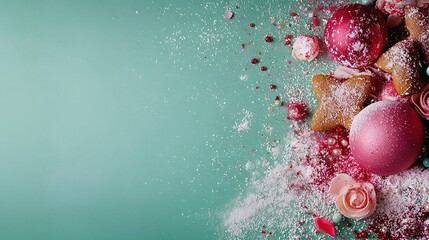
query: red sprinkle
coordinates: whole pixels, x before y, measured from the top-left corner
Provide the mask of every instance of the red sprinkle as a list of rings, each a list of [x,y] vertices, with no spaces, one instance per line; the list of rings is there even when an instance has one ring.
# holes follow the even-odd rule
[[[271,87],[269,88],[273,90],[276,89],[276,85],[272,84],[271,83],[269,87]]]
[[[266,36],[265,39],[266,42],[272,42],[273,40],[274,39],[270,36]]]
[[[363,238],[367,238],[368,237],[368,233],[366,231],[362,231],[360,234],[361,237]]]
[[[268,69],[264,66],[262,66],[261,69],[261,71],[266,71]]]
[[[296,12],[292,12],[291,11],[290,16],[294,17],[298,15]]]
[[[255,23],[251,23],[248,25],[252,28],[256,27],[255,26]]]
[[[319,26],[318,19],[317,21],[317,17],[318,16],[314,15],[313,14],[312,21],[314,25],[315,26]]]
[[[254,58],[252,60],[251,58],[251,63],[254,64],[258,63],[258,59]]]
[[[285,35],[284,40],[285,38],[285,43],[283,44],[287,45],[291,45],[291,41],[293,38],[293,36],[291,35]]]

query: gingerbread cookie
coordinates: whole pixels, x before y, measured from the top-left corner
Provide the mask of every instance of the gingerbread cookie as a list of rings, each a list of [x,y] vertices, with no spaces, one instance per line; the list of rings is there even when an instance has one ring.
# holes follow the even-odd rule
[[[418,41],[422,50],[424,54],[426,63],[429,64],[429,9],[425,9],[409,6],[405,6],[405,23],[408,30],[410,34],[410,38],[414,40]]]
[[[319,104],[313,116],[311,123],[311,129],[314,131],[321,131],[328,130],[340,125],[350,130],[350,128],[353,118],[362,110],[364,101],[365,101],[369,94],[371,89],[371,77],[363,75],[352,77],[343,82],[331,76],[318,74],[320,75],[314,75],[312,79],[312,86],[315,94],[319,102]]]
[[[385,72],[390,73],[392,77],[393,84],[397,92],[401,95],[410,95],[416,93],[420,88],[420,79],[419,72],[421,68],[421,64],[418,47],[418,42],[413,40],[404,40],[397,43],[386,52],[379,58],[375,64],[376,66]]]

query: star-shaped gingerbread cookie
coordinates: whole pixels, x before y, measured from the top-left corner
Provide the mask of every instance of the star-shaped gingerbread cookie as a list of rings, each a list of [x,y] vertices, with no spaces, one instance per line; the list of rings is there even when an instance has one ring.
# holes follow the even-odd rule
[[[425,57],[426,63],[429,64],[429,9],[417,8],[419,7],[405,6],[405,23],[408,30],[410,34],[410,39],[418,41],[423,52]]]
[[[401,95],[410,95],[415,93],[421,88],[420,76],[419,72],[421,68],[421,63],[419,53],[418,42],[413,40],[404,40],[397,43],[386,51],[377,61],[374,65],[384,71],[391,74],[393,84],[397,92]]]
[[[350,130],[350,128],[353,118],[362,110],[364,101],[367,99],[371,89],[371,76],[355,76],[343,82],[331,76],[318,74],[320,75],[314,75],[312,79],[312,86],[319,104],[313,116],[311,123],[311,129],[314,131],[325,131],[336,127],[340,125]]]

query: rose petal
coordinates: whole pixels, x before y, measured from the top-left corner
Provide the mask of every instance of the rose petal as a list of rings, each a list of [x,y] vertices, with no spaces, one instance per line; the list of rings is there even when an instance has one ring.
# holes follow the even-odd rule
[[[320,218],[316,217],[314,220],[315,225],[317,230],[324,232],[328,234],[332,237],[336,237],[334,236],[336,235],[334,225],[330,222],[322,218]]]
[[[343,197],[339,197],[335,203],[339,211],[346,217],[358,220],[365,218],[368,214],[369,209],[365,208],[359,209],[354,209],[344,203],[344,199]]]
[[[356,209],[360,209],[364,208],[367,204],[368,200],[368,194],[364,189],[357,187],[349,189],[349,190],[345,196],[346,205],[347,203],[351,208]]]
[[[338,175],[332,179],[328,192],[334,197],[336,197],[340,195],[344,195],[350,187],[357,183],[356,182],[353,178],[346,174],[340,174]]]

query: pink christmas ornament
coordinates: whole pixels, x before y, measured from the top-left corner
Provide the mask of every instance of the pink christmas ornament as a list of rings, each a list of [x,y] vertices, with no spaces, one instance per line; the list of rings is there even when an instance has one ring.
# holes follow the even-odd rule
[[[395,174],[407,169],[417,160],[422,150],[424,143],[424,128],[419,116],[409,104],[387,100],[374,103],[363,109],[353,120],[350,131],[350,144],[351,152],[357,162],[363,167],[376,174],[385,176]]]
[[[373,64],[381,54],[387,44],[387,27],[386,23],[379,13],[372,7],[359,4],[350,4],[338,9],[327,22],[324,33],[324,37],[328,52],[332,59],[344,66],[354,68],[361,68]]]

